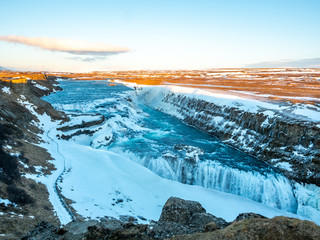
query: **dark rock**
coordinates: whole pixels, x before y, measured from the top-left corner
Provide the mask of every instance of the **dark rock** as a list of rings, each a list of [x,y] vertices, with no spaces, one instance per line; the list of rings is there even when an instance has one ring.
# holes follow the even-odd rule
[[[137,239],[142,240],[149,239],[151,238],[146,235],[148,225],[147,227],[147,225],[138,224],[140,225],[134,225],[126,228],[120,231],[117,231],[111,235],[110,239],[121,239],[125,240],[130,239]]]
[[[117,199],[116,204],[124,202],[123,201],[123,199]]]
[[[125,224],[121,221],[117,219],[113,218],[107,218],[109,219],[104,218],[100,220],[102,221],[101,222],[100,224],[102,228],[107,230],[111,232],[112,231],[119,230],[123,229],[123,224]]]
[[[299,182],[315,184],[320,187],[320,157],[320,129],[315,122],[298,119],[284,112],[275,111],[273,117],[267,116],[263,111],[255,113],[247,112],[237,107],[232,107],[222,106],[202,100],[184,96],[177,93],[169,93],[163,97],[162,101],[175,107],[185,123],[205,132],[213,135],[233,146],[270,164],[282,171],[288,178]],[[277,164],[278,162],[289,162],[293,171],[283,168]],[[231,123],[222,125],[214,120],[217,117],[221,117],[225,123]],[[185,145],[174,145],[176,150],[185,150]],[[245,130],[246,134],[243,136],[240,130]],[[278,161],[271,161],[278,158]],[[297,154],[293,154],[294,150]]]
[[[195,201],[189,201],[174,197],[170,197],[167,201],[164,206],[160,217],[159,222],[174,222],[179,223],[183,225],[187,225],[189,224],[189,220],[193,214],[200,213],[205,213],[206,211],[201,205],[201,204]]]
[[[216,223],[215,222],[212,222],[208,223],[205,227],[205,232],[214,231],[218,229],[219,229]]]
[[[141,216],[138,215],[137,217],[142,220],[145,221],[147,220],[145,217]]]
[[[84,128],[88,128],[94,126],[102,124],[105,120],[105,116],[100,114],[95,114],[100,117],[98,118],[100,119],[86,122],[83,121],[81,124],[71,125],[73,126],[66,126],[59,128],[56,129],[64,132],[72,130]]]
[[[57,239],[59,238],[58,229],[57,227],[47,222],[43,222],[45,221],[41,222],[31,231],[28,234],[21,238],[21,240],[52,240]]]
[[[136,223],[138,222],[137,218],[134,217],[129,215],[120,215],[119,217],[120,221],[124,222],[125,223]]]
[[[159,222],[153,225],[149,228],[147,233],[148,235],[149,236],[156,239],[162,239],[171,237],[175,235],[179,235],[191,233],[192,232],[189,227],[185,226],[182,225],[182,224],[174,222],[170,222],[162,221],[163,222]]]
[[[55,226],[46,222],[42,222],[35,227],[29,234],[22,238],[25,240],[51,240],[55,239],[72,240],[88,240],[105,239],[113,240],[137,239],[142,240],[161,239],[188,240],[235,239],[287,239],[291,240],[300,239],[319,239],[320,233],[320,227],[311,222],[285,217],[276,217],[272,219],[268,219],[261,215],[253,213],[244,213],[239,215],[233,223],[228,226],[227,222],[221,218],[216,217],[206,212],[198,202],[182,200],[178,198],[170,197],[164,206],[159,222],[153,221],[148,225],[136,224],[137,219],[133,217],[125,215],[121,217],[123,221],[118,220],[112,217],[104,217],[99,221],[72,222],[66,225],[63,229],[59,229]]]
[[[159,220],[158,222],[154,222],[151,226],[148,234],[152,237],[161,239],[171,237],[175,235],[188,234],[198,232],[203,232],[207,224],[213,222],[216,228],[218,229],[226,227],[228,223],[224,220],[216,217],[211,214],[207,213],[200,203],[193,201],[189,201],[174,197],[170,197],[164,206]]]
[[[213,215],[209,213],[195,213],[197,214],[193,214],[189,220],[189,225],[192,227],[198,228],[200,230],[204,230],[207,224],[213,222],[217,225],[216,226],[218,229],[225,228],[228,224],[224,219],[216,217]]]
[[[84,239],[88,240],[105,239],[115,239],[119,240],[132,239],[139,239],[144,240],[151,239],[146,235],[147,231],[147,225],[135,225],[131,223],[132,224],[123,224],[124,228],[120,230],[110,231],[110,229],[108,229],[101,227],[94,226],[89,228],[87,234],[86,234]]]
[[[318,240],[320,236],[320,226],[308,221],[302,221],[302,220],[285,217],[276,217],[272,219],[262,218],[253,218],[241,220],[241,221],[232,223],[232,224],[224,229],[204,233],[200,233],[178,236],[171,238],[173,240],[206,240],[219,239],[248,240],[254,239],[257,240],[272,240],[276,239],[281,240],[296,240],[303,239]]]
[[[64,229],[68,232],[73,234],[74,235],[83,235],[87,232],[88,228],[89,227],[96,226],[100,223],[97,221],[93,220],[90,220],[86,221],[75,221],[71,222],[64,226]]]
[[[100,228],[96,227],[98,226],[93,226],[88,228],[88,231],[83,239],[90,240],[105,239],[109,239],[110,233],[111,233],[108,229]]]
[[[267,218],[259,214],[250,212],[251,213],[242,213],[238,215],[234,221],[235,222],[240,221],[244,219],[259,218]]]

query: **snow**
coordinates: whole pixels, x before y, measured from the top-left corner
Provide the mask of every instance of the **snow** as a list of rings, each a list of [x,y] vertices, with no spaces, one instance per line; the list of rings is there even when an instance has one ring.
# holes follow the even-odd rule
[[[110,127],[106,127],[104,124],[104,128],[101,132],[100,130],[99,136],[98,134],[97,137],[95,137],[91,143],[91,146],[94,148],[100,148],[100,147],[109,145],[109,144],[112,140],[113,135],[112,133],[112,129]]]
[[[93,114],[95,115],[84,115],[74,116],[70,116],[70,121],[65,124],[62,125],[62,127],[68,125],[68,126],[79,125],[85,122],[90,122],[94,121],[101,120],[101,115],[97,115]]]
[[[39,84],[34,81],[32,81],[33,85],[38,88],[42,90],[48,90],[46,91],[50,90],[46,87]]]
[[[240,93],[253,96],[266,97],[275,97],[285,99],[292,99],[306,101],[320,101],[320,98],[307,97],[303,97],[287,96],[281,96],[269,94],[259,94],[256,92],[244,91],[232,90],[228,90],[231,92]],[[315,87],[310,87],[313,89],[315,89]]]
[[[11,92],[9,87],[4,87],[0,90],[3,92],[10,95],[11,93]]]
[[[308,116],[307,117],[309,118],[319,122],[320,120],[320,111],[317,111],[309,109],[302,107],[301,108],[295,109],[293,112],[298,115]]]
[[[217,216],[225,218],[228,221],[232,221],[239,213],[246,212],[256,212],[266,216],[271,217],[278,215],[295,216],[294,214],[268,207],[262,204],[237,196],[197,186],[186,185],[173,181],[162,178],[140,165],[121,155],[104,150],[96,149],[66,141],[61,143],[60,148],[61,154],[71,161],[67,164],[72,167],[71,174],[65,177],[61,185],[63,194],[75,202],[72,206],[76,209],[79,214],[88,218],[93,218],[107,216],[119,217],[121,215],[143,216],[149,220],[156,220],[159,218],[163,205],[170,196],[174,196],[186,199],[198,201],[202,204],[207,211]],[[119,204],[115,204],[116,198],[125,200]]]
[[[153,158],[144,158],[142,159],[133,153],[129,152],[124,152],[120,150],[117,152],[146,167],[155,173],[162,177],[181,182],[183,178],[185,182],[193,185],[197,185],[237,195],[257,201],[271,207],[275,207],[284,210],[294,212],[296,211],[296,200],[293,194],[290,182],[282,176],[274,176],[270,174],[265,176],[256,172],[247,171],[242,171],[238,169],[231,168],[218,163],[212,163],[209,161],[201,161],[196,164],[186,164],[184,160],[177,158],[174,159],[174,166],[163,158],[173,156],[172,154],[164,154],[163,157]],[[196,162],[198,156],[192,156]]]
[[[299,203],[297,211],[298,214],[303,215],[310,219],[317,219],[316,223],[320,225],[319,215],[320,205],[320,188],[313,184],[303,184],[295,183],[295,193],[297,196],[298,203]]]
[[[144,167],[121,155],[106,150],[96,149],[78,144],[74,141],[58,140],[55,136],[59,133],[56,129],[58,122],[52,121],[46,114],[42,115],[37,114],[31,105],[24,103],[40,120],[39,126],[43,126],[44,133],[40,135],[44,141],[41,145],[47,149],[55,160],[53,162],[57,170],[48,176],[31,175],[27,176],[45,184],[50,194],[49,198],[62,224],[70,222],[72,218],[64,207],[55,191],[54,185],[58,177],[69,168],[68,174],[63,174],[63,181],[58,183],[63,195],[73,201],[72,207],[82,216],[93,219],[105,216],[118,217],[122,215],[142,216],[149,220],[157,220],[160,216],[163,205],[169,197],[174,196],[189,200],[199,201],[207,211],[232,222],[239,213],[248,212],[255,212],[270,217],[281,215],[293,217],[298,217],[297,215],[281,210],[269,207],[263,204],[241,197],[198,186],[187,185],[160,177]],[[122,203],[116,203],[116,199],[123,199]]]
[[[194,200],[200,202],[207,211],[228,221],[233,221],[238,214],[245,212],[255,212],[271,218],[279,215],[299,218],[303,218],[287,211],[276,209],[246,198],[199,186],[187,185],[161,177],[126,156],[103,149],[94,149],[109,143],[113,137],[111,129],[115,131],[124,131],[131,129],[144,130],[144,128],[134,124],[134,122],[124,120],[117,116],[113,117],[111,122],[107,122],[100,126],[100,130],[91,136],[78,136],[76,140],[65,141],[55,137],[63,132],[56,130],[60,122],[52,121],[48,115],[39,115],[32,104],[27,101],[18,101],[40,119],[38,125],[45,131],[39,136],[45,141],[39,145],[46,148],[54,159],[53,163],[57,169],[50,176],[38,175],[25,175],[46,185],[49,193],[49,198],[62,225],[72,221],[72,216],[56,192],[55,183],[60,188],[63,195],[73,201],[72,206],[83,217],[93,219],[106,216],[118,217],[122,215],[143,216],[149,221],[158,219],[163,206],[168,198],[172,196],[178,197],[188,200]],[[310,206],[301,205],[299,209],[299,213],[320,224],[317,210]],[[150,101],[154,104],[161,103],[164,92],[164,88],[153,87]],[[185,94],[215,101],[218,96],[199,95],[198,91],[184,90],[173,88],[174,91],[181,91]],[[310,202],[308,192],[303,186],[299,186],[295,188],[297,194],[302,194],[299,200],[304,205]],[[243,107],[242,98],[230,98],[223,96],[221,102]],[[76,116],[69,124],[88,120],[89,116]],[[85,110],[95,106],[79,106],[78,107]],[[136,113],[132,112],[130,118],[135,118]],[[249,109],[260,109],[256,105]],[[222,121],[218,116],[214,121]],[[119,110],[126,106],[118,105]],[[233,101],[240,101],[236,105]],[[312,202],[313,206],[320,207]],[[166,89],[167,93],[173,91]],[[122,202],[116,201],[122,198]]]
[[[23,162],[21,161],[18,162],[25,168],[29,168],[29,166]]]
[[[320,112],[316,109],[312,109],[305,105],[302,104],[293,106],[283,106],[279,104],[266,102],[253,99],[249,99],[242,97],[230,94],[225,93],[225,94],[193,88],[183,87],[171,85],[170,86],[166,86],[143,86],[142,90],[138,92],[138,97],[144,98],[145,103],[156,108],[161,108],[161,106],[165,104],[162,101],[166,95],[173,94],[180,95],[195,99],[202,100],[212,103],[219,106],[231,108],[236,108],[243,111],[254,113],[262,112],[267,114],[270,117],[275,114],[280,112],[294,118],[307,120],[315,122],[320,122]],[[179,115],[177,112],[177,118]],[[171,110],[173,110],[171,106]]]
[[[12,150],[12,146],[8,145],[3,146],[4,149],[7,149]]]
[[[288,162],[280,162],[275,165],[275,166],[288,171],[293,171],[291,167],[291,164]]]
[[[53,158],[55,159],[54,163],[56,170],[50,175],[38,175],[26,174],[25,176],[35,180],[42,183],[47,187],[49,194],[49,199],[52,204],[55,211],[62,225],[66,224],[72,220],[72,216],[68,212],[61,201],[62,201],[57,193],[55,186],[56,181],[59,177],[65,170],[65,160],[63,156],[59,152],[59,145],[55,142],[56,134],[56,128],[59,122],[52,121],[50,117],[46,114],[40,115],[35,110],[36,107],[31,103],[27,101],[23,101],[19,99],[18,102],[25,107],[34,115],[38,118],[39,121],[38,126],[44,130],[43,134],[39,134],[43,141],[40,146],[48,150]]]
[[[12,205],[15,207],[17,207],[17,205],[16,204],[11,202],[10,200],[6,199],[4,199],[0,198],[0,204],[4,204],[5,206]]]

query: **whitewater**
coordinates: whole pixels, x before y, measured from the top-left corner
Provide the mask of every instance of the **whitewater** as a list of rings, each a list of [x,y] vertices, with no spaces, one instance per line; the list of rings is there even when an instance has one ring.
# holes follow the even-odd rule
[[[239,213],[254,212],[269,217],[281,215],[311,220],[319,224],[318,210],[300,203],[302,198],[309,193],[307,189],[288,180],[277,170],[257,159],[224,144],[214,137],[199,131],[182,123],[178,118],[159,111],[150,106],[145,99],[136,96],[135,91],[121,84],[112,87],[108,81],[59,81],[63,91],[54,93],[44,98],[57,109],[66,112],[71,120],[66,123],[55,122],[39,115],[40,125],[44,131],[41,136],[44,140],[43,147],[47,148],[55,160],[52,160],[58,170],[49,176],[29,176],[47,185],[54,208],[62,223],[65,224],[73,218],[66,209],[62,210],[63,206],[57,197],[54,188],[56,181],[61,194],[72,201],[71,207],[79,214],[88,219],[95,219],[106,216],[118,217],[122,215],[136,216],[141,223],[158,219],[165,201],[172,196],[200,202],[208,212],[232,222]],[[102,119],[101,124],[95,124],[79,127],[85,123],[96,122]]]

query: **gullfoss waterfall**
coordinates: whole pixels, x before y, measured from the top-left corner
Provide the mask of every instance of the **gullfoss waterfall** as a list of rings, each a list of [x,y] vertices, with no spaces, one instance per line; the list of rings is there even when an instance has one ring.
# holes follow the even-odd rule
[[[315,211],[299,211],[301,203],[293,184],[277,170],[257,159],[224,144],[214,137],[182,123],[179,119],[152,108],[140,97],[136,97],[133,90],[119,83],[111,87],[107,81],[61,81],[61,86],[64,90],[45,97],[56,109],[64,111],[70,116],[71,121],[58,127],[57,141],[61,144],[60,151],[70,163],[70,171],[59,185],[64,196],[74,201],[73,208],[81,215],[92,218],[105,215],[116,216],[130,214],[150,220],[158,218],[163,204],[167,198],[173,195],[200,201],[210,211],[230,221],[241,211],[253,211],[270,216],[280,215],[293,216],[298,213],[300,218],[306,218],[319,223]],[[238,205],[231,210],[222,203]],[[214,207],[209,203],[216,203],[220,207]],[[93,197],[97,192],[102,193],[97,197]]]

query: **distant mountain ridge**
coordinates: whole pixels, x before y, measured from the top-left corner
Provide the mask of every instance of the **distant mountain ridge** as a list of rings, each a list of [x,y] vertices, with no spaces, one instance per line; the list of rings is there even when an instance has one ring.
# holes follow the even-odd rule
[[[1,66],[0,67],[0,71],[1,71],[10,70]]]

